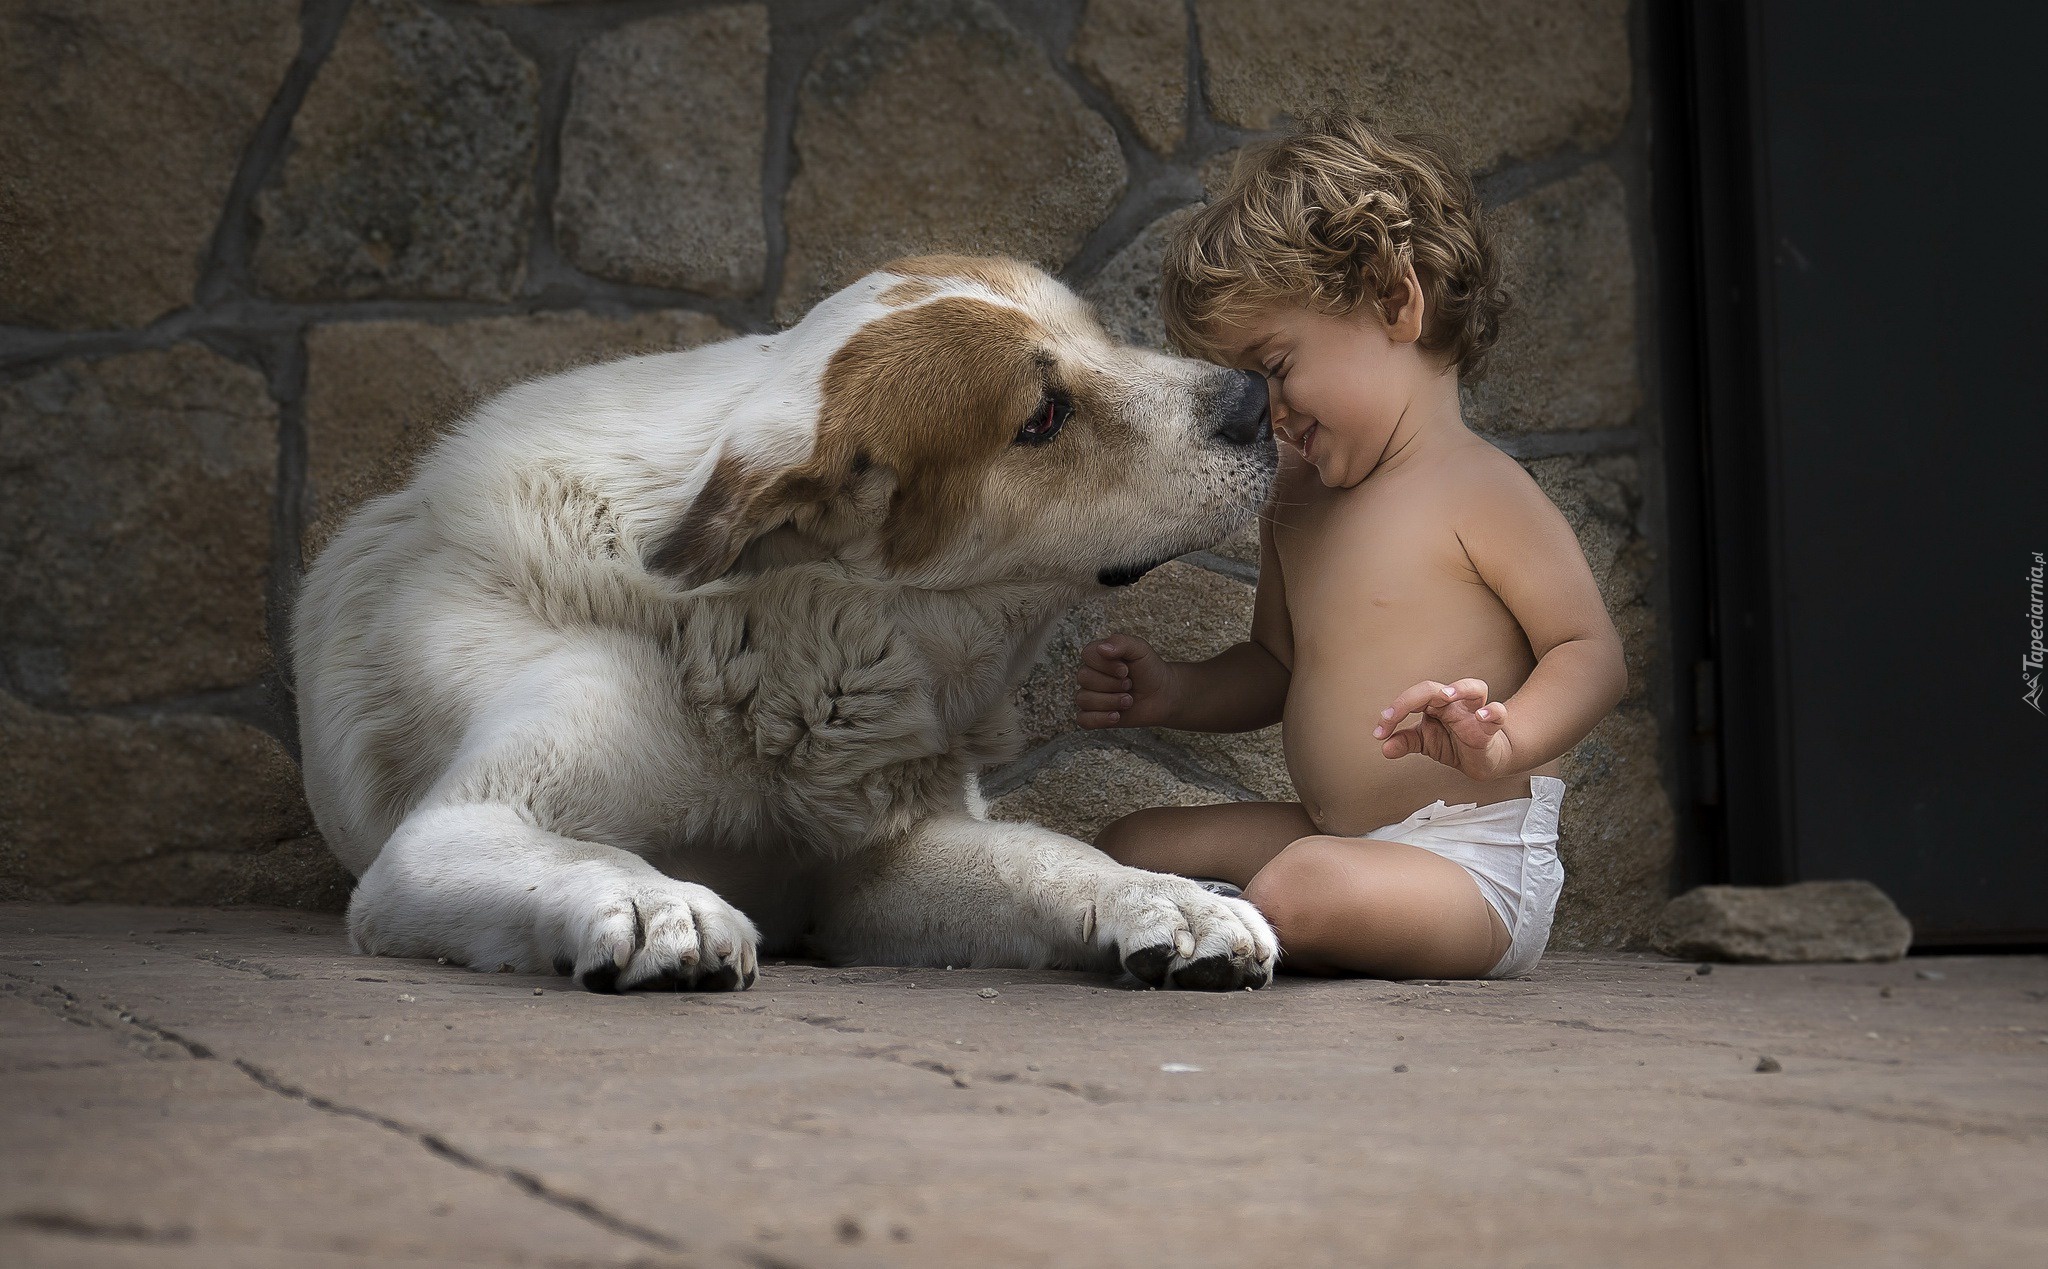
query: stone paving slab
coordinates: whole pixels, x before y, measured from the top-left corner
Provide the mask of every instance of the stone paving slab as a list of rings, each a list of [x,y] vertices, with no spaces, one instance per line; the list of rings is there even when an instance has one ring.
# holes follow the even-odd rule
[[[2048,1236],[2048,957],[1943,957],[1877,965],[1695,968],[1654,958],[1555,959],[1510,984],[1284,980],[1261,993],[1142,993],[1084,974],[770,964],[747,994],[599,997],[544,979],[349,955],[337,919],[291,911],[6,905],[0,916],[0,1262],[25,1265],[1081,1265],[1949,1265],[2042,1263]]]

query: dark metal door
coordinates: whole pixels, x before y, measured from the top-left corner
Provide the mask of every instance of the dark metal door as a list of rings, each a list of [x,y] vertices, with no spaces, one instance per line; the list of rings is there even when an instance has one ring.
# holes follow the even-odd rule
[[[2048,44],[2048,6],[1768,0],[1734,19],[1694,12],[1696,99],[1703,101],[1701,322],[1707,349],[1706,471],[1725,823],[1725,872],[1742,882],[1867,877],[1893,895],[1926,943],[2048,940],[2048,702],[2042,699],[2043,552],[2048,552],[2048,431],[2041,402],[2048,296],[2039,57]]]

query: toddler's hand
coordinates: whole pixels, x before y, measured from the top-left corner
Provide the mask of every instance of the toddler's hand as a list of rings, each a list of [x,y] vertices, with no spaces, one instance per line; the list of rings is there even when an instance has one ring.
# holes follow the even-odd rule
[[[1391,759],[1419,752],[1474,779],[1489,781],[1514,769],[1513,750],[1504,731],[1505,705],[1488,700],[1486,683],[1473,677],[1447,684],[1426,680],[1404,691],[1382,715],[1373,735],[1383,739],[1382,754]],[[1423,713],[1417,727],[1395,730],[1413,712]]]
[[[1171,714],[1174,681],[1170,666],[1142,639],[1130,634],[1116,634],[1085,644],[1081,650],[1082,666],[1075,672],[1078,688],[1074,695],[1077,723],[1084,728],[1127,727],[1161,725]]]

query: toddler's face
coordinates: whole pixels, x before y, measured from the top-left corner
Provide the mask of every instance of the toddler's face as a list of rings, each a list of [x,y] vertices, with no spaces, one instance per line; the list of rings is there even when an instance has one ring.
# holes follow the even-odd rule
[[[1414,342],[1396,340],[1370,303],[1339,317],[1296,304],[1273,304],[1216,334],[1232,365],[1267,375],[1274,432],[1302,453],[1326,487],[1349,487],[1364,479],[1382,459],[1393,431],[1416,387],[1421,364]]]

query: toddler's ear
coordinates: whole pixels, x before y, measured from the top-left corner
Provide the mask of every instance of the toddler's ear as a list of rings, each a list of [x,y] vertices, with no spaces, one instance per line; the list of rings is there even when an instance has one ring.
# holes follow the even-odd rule
[[[1381,307],[1387,323],[1387,335],[1392,342],[1411,343],[1417,341],[1423,333],[1426,317],[1426,303],[1422,287],[1411,262],[1393,289],[1383,298]]]

